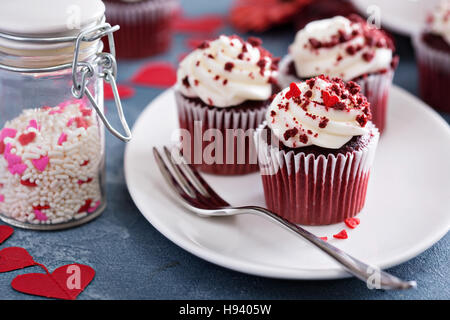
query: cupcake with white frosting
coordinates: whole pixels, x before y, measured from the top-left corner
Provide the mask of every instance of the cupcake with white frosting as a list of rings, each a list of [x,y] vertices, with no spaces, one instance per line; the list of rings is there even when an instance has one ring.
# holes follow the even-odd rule
[[[324,225],[340,222],[355,215],[363,209],[370,172],[379,137],[379,130],[371,123],[369,104],[366,98],[361,94],[359,86],[354,82],[345,82],[337,78],[330,79],[324,75],[301,82],[291,83],[289,87],[278,93],[270,105],[266,114],[266,122],[260,126],[255,135],[260,169],[262,177],[267,208],[294,223],[309,225]]]
[[[360,85],[363,93],[371,104],[374,124],[382,131],[385,126],[386,108],[389,90],[395,69],[398,63],[398,58],[394,53],[395,49],[392,40],[384,32],[369,25],[360,16],[352,15],[348,17],[337,16],[333,18],[314,21],[308,24],[296,34],[294,43],[290,46],[288,55],[281,61],[280,68],[279,81],[281,86],[286,86],[292,82],[299,81],[322,74],[341,78],[345,81],[354,81]]]
[[[424,31],[414,36],[413,42],[415,47],[416,58],[418,63],[419,71],[420,93],[425,102],[440,111],[450,112],[450,100],[447,96],[447,92],[450,86],[450,0],[445,0],[429,15],[426,27]]]
[[[216,174],[243,174],[258,170],[257,157],[253,145],[253,131],[263,122],[266,110],[276,89],[277,65],[278,59],[273,58],[271,54],[261,47],[261,41],[256,38],[249,38],[247,42],[237,36],[226,36],[222,35],[217,40],[204,42],[195,50],[183,59],[178,69],[175,95],[177,104],[182,137],[182,150],[187,160],[196,165],[203,171]]]

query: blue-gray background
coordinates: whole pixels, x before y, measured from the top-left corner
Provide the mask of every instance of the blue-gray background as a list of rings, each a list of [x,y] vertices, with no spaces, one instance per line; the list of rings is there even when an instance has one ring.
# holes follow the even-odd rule
[[[123,160],[124,144],[107,133],[107,185],[108,207],[101,217],[86,225],[71,230],[56,232],[35,232],[16,229],[14,235],[0,247],[19,246],[26,248],[38,262],[42,263],[52,270],[62,265],[77,262],[92,266],[96,271],[96,277],[78,299],[450,299],[450,273],[449,252],[450,238],[448,234],[435,245],[417,257],[388,271],[400,277],[417,280],[419,289],[402,292],[388,292],[368,290],[363,282],[353,279],[322,281],[293,281],[269,279],[247,275],[225,269],[204,261],[186,252],[168,240],[146,221],[135,206],[127,190],[123,170]],[[396,37],[401,60],[394,82],[417,96],[417,69],[408,37]],[[179,54],[188,50],[185,45],[186,35],[176,34],[171,52],[149,59],[134,61],[119,61],[119,82],[126,83],[143,63],[154,60],[166,60],[176,65]],[[133,124],[141,112],[162,90],[147,88],[137,88],[136,96],[123,102],[128,122]],[[231,1],[182,0],[184,12],[191,16],[209,13],[227,14]],[[294,31],[284,29],[263,34],[264,46],[277,56],[283,56],[294,35]],[[0,299],[36,299],[34,297],[15,292],[9,284],[16,275],[28,272],[41,272],[37,267],[0,275]],[[221,32],[228,33],[235,32],[227,26]],[[111,112],[110,116],[118,126],[117,118]],[[450,115],[442,115],[450,122]],[[114,108],[109,102],[110,111]]]

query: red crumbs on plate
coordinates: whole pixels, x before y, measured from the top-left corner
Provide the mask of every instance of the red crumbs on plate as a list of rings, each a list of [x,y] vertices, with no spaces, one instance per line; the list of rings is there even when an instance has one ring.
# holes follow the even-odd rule
[[[186,17],[181,17],[177,18],[174,24],[173,29],[178,32],[196,32],[213,33],[217,31],[224,26],[225,20],[223,16],[219,15],[204,15],[190,18]]]
[[[131,87],[124,85],[119,84],[117,86],[120,98],[125,99],[133,97],[135,93],[135,89]],[[105,82],[104,91],[104,98],[107,100],[113,100],[114,96],[112,88],[110,84],[106,83]]]
[[[132,78],[132,82],[135,84],[144,86],[164,88],[170,87],[176,83],[176,71],[174,67],[170,63],[166,62],[150,62],[142,67]]]
[[[346,230],[343,230],[341,231],[337,234],[333,235],[334,238],[339,239],[346,239],[348,238],[348,234],[347,234]]]
[[[350,228],[353,229],[357,227],[360,223],[360,219],[358,218],[348,218],[345,220],[345,224]]]
[[[321,240],[326,241],[329,239],[325,236],[326,237],[320,237]]]

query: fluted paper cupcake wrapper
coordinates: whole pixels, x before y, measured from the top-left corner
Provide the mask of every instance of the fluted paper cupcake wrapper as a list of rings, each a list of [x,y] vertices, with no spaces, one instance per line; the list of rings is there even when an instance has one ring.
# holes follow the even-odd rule
[[[360,85],[362,90],[362,94],[366,96],[369,102],[372,114],[372,121],[381,133],[383,131],[386,125],[386,121],[387,107],[389,92],[392,82],[394,72],[392,69],[384,73],[380,73],[372,74],[360,79],[354,80]],[[289,65],[292,61],[292,57],[287,54],[280,62],[278,82],[284,88],[289,86],[291,82],[297,82],[301,81],[299,78],[288,73],[288,69]]]
[[[171,42],[173,19],[179,9],[179,5],[178,0],[154,0],[131,3],[121,3],[111,2],[105,3],[107,22],[113,25],[120,25],[121,29],[114,34],[116,46],[116,53],[119,58],[137,58],[149,56],[166,51],[169,47]]]
[[[204,172],[223,175],[236,175],[249,173],[258,171],[257,158],[256,150],[254,146],[253,135],[258,126],[265,120],[266,107],[254,109],[212,108],[197,104],[186,98],[176,90],[175,95],[179,118],[180,128],[186,130],[191,139],[182,139],[182,151],[186,159]],[[214,157],[205,157],[204,154],[211,155],[211,150],[215,145]],[[210,141],[211,136],[215,137],[214,143]],[[215,134],[219,135],[222,138],[217,138]]]
[[[429,47],[422,39],[422,34],[416,34],[413,38],[413,42],[415,49],[415,53],[419,71],[419,82],[420,92],[422,99],[434,108],[440,111],[450,112],[450,99],[448,99],[448,91],[450,87],[450,54]]]
[[[366,97],[370,104],[370,109],[372,114],[372,118],[371,120],[379,130],[382,133],[386,126],[387,107],[390,88],[391,87],[394,73],[392,69],[384,73],[372,74],[354,81],[359,84],[361,88],[361,93]]]
[[[360,150],[351,153],[335,155],[331,154],[317,156],[301,152],[296,154],[292,150],[287,152],[274,146],[268,145],[265,138],[263,138],[265,124],[261,125],[255,134],[255,138],[266,203],[268,209],[278,214],[284,218],[294,223],[306,225],[326,225],[341,222],[348,218],[355,216],[364,206],[370,172],[379,138],[379,132],[370,122],[366,125],[371,128],[372,136],[367,146]]]

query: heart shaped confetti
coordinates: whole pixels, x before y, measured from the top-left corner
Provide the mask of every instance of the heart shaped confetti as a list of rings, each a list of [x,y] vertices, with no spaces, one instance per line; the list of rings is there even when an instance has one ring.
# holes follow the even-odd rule
[[[41,172],[43,172],[46,168],[49,162],[49,158],[48,156],[44,156],[38,159],[32,159],[31,161],[35,167],[35,168]]]
[[[174,67],[170,63],[166,62],[152,62],[143,66],[132,78],[132,82],[135,84],[145,86],[164,88],[170,87],[176,83],[176,71]]]
[[[135,89],[129,86],[118,84],[117,86],[120,98],[125,99],[133,97],[135,93]],[[113,100],[114,96],[112,88],[110,84],[106,83],[105,82],[104,89],[104,98],[107,100]]]
[[[14,229],[9,226],[1,225],[0,228],[0,244],[1,244],[7,239],[14,233]]]
[[[339,102],[339,98],[336,96],[331,94],[324,90],[322,90],[322,96],[324,103],[325,106],[328,107],[332,107],[337,103]]]
[[[357,227],[360,223],[360,219],[355,217],[351,218],[347,218],[345,221],[345,223],[349,228],[353,229]]]
[[[75,300],[80,293],[87,287],[94,277],[95,273],[94,269],[86,265],[76,264],[70,264],[58,268],[52,273],[50,273],[42,266],[46,270],[46,274],[40,273],[34,273],[19,275],[12,281],[11,286],[17,291],[28,294],[50,298],[53,298],[69,300]]]
[[[223,16],[217,15],[201,15],[203,16],[192,17],[194,18],[182,17],[178,18],[175,22],[173,27],[175,31],[182,32],[194,32],[213,33],[217,31],[224,26],[225,20]]]
[[[24,249],[19,247],[8,247],[0,251],[0,273],[7,272],[24,268],[31,266],[36,265],[36,263],[33,259],[31,255]]]
[[[34,132],[28,132],[30,133],[22,134],[20,135],[18,139],[22,146],[25,146],[32,142],[33,142],[36,137],[36,133]]]
[[[348,235],[345,229],[343,230],[338,233],[332,236],[335,238],[338,239],[347,239],[348,237]]]

